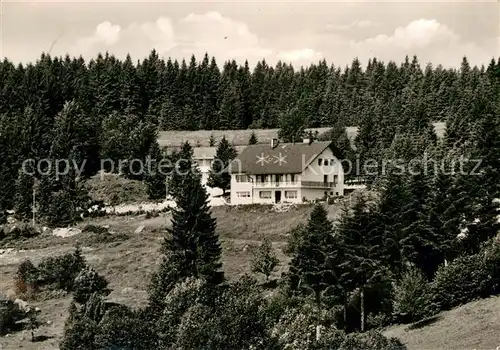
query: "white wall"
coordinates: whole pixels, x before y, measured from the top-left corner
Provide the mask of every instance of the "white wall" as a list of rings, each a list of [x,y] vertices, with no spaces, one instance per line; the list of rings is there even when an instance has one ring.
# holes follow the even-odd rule
[[[341,196],[344,194],[344,172],[340,160],[334,156],[330,148],[327,148],[316,158],[312,162],[304,171],[301,176],[302,181],[314,181],[323,182],[324,178],[324,174],[328,176],[328,182],[334,182],[334,176],[337,175],[337,183],[333,189],[329,189],[328,194],[333,191],[333,196],[337,194]],[[318,190],[312,189],[315,191],[307,191],[307,196],[305,197],[309,200],[318,198],[307,198]],[[322,165],[318,165],[318,159],[322,159]],[[328,165],[324,165],[325,159],[328,159]],[[303,158],[303,163],[307,163],[308,159]],[[329,164],[332,159],[334,160],[333,166]],[[323,197],[325,190],[322,190],[322,193],[321,197]]]
[[[328,189],[322,188],[314,188],[299,186],[300,182],[296,186],[281,184],[280,187],[265,187],[256,185],[256,176],[253,175],[249,176],[250,181],[246,182],[237,182],[236,179],[237,174],[231,174],[231,204],[234,205],[258,203],[263,204],[271,204],[275,203],[275,191],[281,191],[281,202],[298,203],[302,203],[303,198],[310,201],[323,198],[326,191],[329,196],[344,195],[344,175],[341,162],[333,155],[331,149],[327,148],[316,158],[312,162],[301,175],[295,175],[296,181],[313,181],[322,183],[324,180],[324,175],[328,175],[328,182],[334,182],[334,175],[338,176],[336,186]],[[285,191],[297,191],[297,197],[292,199],[285,197]],[[271,198],[260,198],[260,191],[271,191]],[[320,157],[323,161],[328,158],[328,165],[319,166],[318,161]],[[243,193],[248,193],[250,197],[244,197],[238,196],[238,192]],[[304,165],[310,160],[305,158],[301,160]],[[334,165],[329,165],[332,159],[334,160]],[[287,177],[284,181],[289,181]]]

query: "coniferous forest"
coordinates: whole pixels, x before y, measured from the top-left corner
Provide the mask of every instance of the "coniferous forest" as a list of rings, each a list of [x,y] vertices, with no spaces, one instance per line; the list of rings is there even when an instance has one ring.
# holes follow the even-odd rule
[[[279,293],[268,300],[262,297],[262,287],[249,278],[228,282],[221,269],[222,250],[207,200],[208,196],[197,172],[171,176],[169,190],[178,207],[172,210],[172,225],[161,247],[162,261],[150,280],[148,307],[135,312],[125,307],[105,311],[106,282],[92,270],[85,270],[79,250],[65,260],[78,262],[78,270],[64,287],[75,294],[61,349],[107,348],[127,344],[133,348],[351,348],[403,349],[399,342],[376,333],[356,333],[398,322],[414,322],[477,298],[500,294],[500,244],[495,240],[500,228],[500,58],[472,68],[465,57],[458,57],[456,70],[419,62],[417,57],[405,57],[402,62],[382,62],[373,57],[367,64],[356,59],[346,68],[322,61],[300,69],[281,62],[272,68],[263,60],[254,67],[232,61],[220,65],[208,55],[184,61],[162,60],[155,51],[137,64],[128,57],[122,62],[108,53],[86,62],[81,58],[43,56],[34,64],[17,66],[5,59],[0,65],[0,221],[5,221],[5,211],[13,209],[21,220],[30,219],[32,190],[35,185],[39,199],[39,215],[51,225],[71,225],[77,212],[89,202],[82,180],[101,171],[101,159],[126,160],[165,157],[156,141],[158,130],[220,130],[278,128],[284,140],[309,127],[330,127],[320,138],[332,140],[348,160],[378,161],[372,174],[362,170],[349,175],[362,176],[370,191],[345,205],[336,223],[331,221],[322,205],[314,205],[307,222],[290,232],[288,245],[289,269],[279,280]],[[25,159],[69,159],[84,164],[81,175],[72,171],[56,178],[54,168],[22,169]],[[106,169],[146,183],[151,197],[159,200],[165,193],[164,178],[129,173],[124,169]],[[269,242],[262,243],[252,268],[268,277],[277,262]],[[23,267],[24,274],[36,273],[35,284],[49,283],[53,278],[44,265]],[[187,159],[186,170],[191,169],[192,145],[186,143],[169,157]],[[431,158],[437,168],[418,161],[412,171],[400,172],[394,160],[407,162]],[[218,156],[225,164],[235,155],[225,137],[219,145]],[[442,139],[435,134],[432,122],[446,122],[446,131]],[[210,182],[226,191],[228,181],[211,173]],[[346,126],[360,127],[354,143],[347,139]]]

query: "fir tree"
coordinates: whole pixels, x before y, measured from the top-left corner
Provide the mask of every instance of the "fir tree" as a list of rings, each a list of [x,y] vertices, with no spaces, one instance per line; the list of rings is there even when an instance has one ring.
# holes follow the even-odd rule
[[[17,217],[22,220],[29,220],[32,216],[34,203],[33,202],[34,179],[33,175],[29,175],[22,169],[20,169],[18,178],[15,184],[16,191],[15,208],[15,212]]]
[[[236,158],[237,154],[235,149],[228,141],[224,136],[221,140],[217,148],[216,154],[210,171],[207,186],[214,188],[216,187],[222,189],[224,196],[226,192],[230,185],[231,177],[229,172],[225,171],[226,168],[233,159]]]
[[[353,292],[359,290],[360,300],[360,325],[361,331],[365,330],[366,309],[365,308],[365,293],[367,289],[385,281],[389,277],[389,272],[385,266],[385,263],[388,259],[388,253],[386,249],[386,241],[383,232],[380,228],[379,222],[380,218],[376,210],[372,206],[367,204],[367,200],[363,197],[358,197],[351,210],[346,210],[341,217],[338,230],[342,241],[341,245],[344,249],[344,261],[340,264],[339,268],[342,272],[340,279],[343,287]]]
[[[159,147],[158,142],[155,141],[152,145],[149,152],[150,168],[151,169],[147,169],[147,173],[144,179],[146,184],[149,198],[153,200],[158,200],[166,198],[166,173],[164,168],[163,170],[163,155]]]
[[[335,271],[334,261],[331,257],[332,252],[336,251],[334,234],[332,223],[328,220],[326,210],[319,204],[312,209],[307,225],[302,232],[303,235],[294,250],[288,274],[288,283],[292,292],[295,294],[306,296],[312,296],[319,305],[324,297],[333,296],[339,283]]]
[[[208,195],[200,180],[200,175],[195,172],[187,172],[182,178],[182,190],[175,195],[176,206],[172,211],[172,227],[168,229],[169,237],[166,237],[162,245],[161,251],[163,259],[158,271],[154,274],[150,291],[151,308],[161,310],[166,295],[176,283],[188,277],[201,278],[214,285],[221,283],[224,278],[223,273],[220,269],[221,249],[219,239],[215,231],[216,227],[216,220],[212,218],[208,203]]]
[[[284,142],[300,142],[304,136],[307,121],[302,111],[295,107],[289,109],[281,116],[280,123],[280,128],[278,132],[278,137]]]
[[[258,141],[255,133],[252,129],[252,132],[248,142],[249,145],[253,145],[258,143]]]

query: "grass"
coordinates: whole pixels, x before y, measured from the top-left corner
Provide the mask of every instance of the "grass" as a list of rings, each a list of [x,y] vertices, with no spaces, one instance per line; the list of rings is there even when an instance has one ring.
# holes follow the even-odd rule
[[[109,232],[116,235],[123,235],[123,240],[111,241],[89,241],[89,236],[94,236],[99,234],[89,232],[66,238],[44,235],[18,242],[14,251],[0,253],[0,291],[8,295],[13,295],[13,283],[18,264],[28,257],[35,265],[45,257],[59,255],[73,250],[76,243],[81,243],[87,262],[101,274],[107,278],[113,291],[109,297],[111,301],[122,303],[135,307],[147,305],[147,289],[150,279],[150,274],[155,271],[160,260],[159,250],[171,217],[169,213],[163,213],[157,217],[146,219],[145,215],[135,216],[105,217],[85,220],[77,225],[81,229],[89,224],[109,227]],[[252,253],[261,242],[262,236],[267,235],[273,242],[273,247],[280,261],[279,266],[271,277],[277,278],[287,269],[288,257],[282,252],[286,244],[286,233],[289,229],[306,220],[312,209],[312,205],[298,205],[285,212],[275,212],[269,207],[212,207],[212,214],[217,220],[217,231],[221,240],[223,269],[228,278],[233,279],[251,271]],[[30,343],[30,334],[21,332],[0,339],[0,349],[16,349],[21,346],[25,349],[55,349],[62,335],[71,295],[62,295],[44,300],[36,300],[32,304],[41,308],[41,320],[46,323],[37,331],[35,335],[54,336],[44,342]],[[338,212],[338,206],[328,206],[328,211],[331,218],[335,218]],[[137,235],[133,232],[140,226],[145,226],[143,232]],[[257,277],[264,282],[264,276]]]
[[[89,195],[95,200],[101,200],[109,204],[113,203],[118,204],[123,204],[148,202],[147,187],[143,182],[139,181],[126,179],[115,174],[111,174],[99,173],[88,180],[86,184],[89,191]]]
[[[209,130],[187,131],[163,131],[159,132],[158,140],[160,147],[179,146],[183,142],[188,141],[193,146],[200,144],[200,146],[210,146],[209,142],[211,134],[215,138],[216,144],[224,135],[228,140],[229,142],[236,146],[248,145],[248,142],[252,132],[249,128],[244,130]],[[279,129],[254,129],[257,139],[259,143],[270,143],[272,138],[277,138],[278,132]],[[330,129],[328,128],[314,128],[313,131],[317,130],[320,134]]]
[[[383,333],[387,336],[395,336],[405,343],[409,350],[426,349],[494,349],[500,346],[500,296],[497,296],[472,302],[452,310],[441,313],[438,317],[427,325],[416,327],[405,325],[401,325],[390,328]]]

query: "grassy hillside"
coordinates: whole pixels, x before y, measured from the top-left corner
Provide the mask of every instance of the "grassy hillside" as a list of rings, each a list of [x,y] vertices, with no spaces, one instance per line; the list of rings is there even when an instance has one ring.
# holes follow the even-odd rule
[[[394,336],[398,338],[407,345],[408,349],[494,349],[500,346],[500,296],[498,296],[472,302],[457,308],[440,314],[432,323],[420,327],[404,325],[393,327],[383,332],[387,336]]]
[[[165,213],[147,220],[145,216],[121,217],[111,217],[86,220],[78,225],[81,228],[87,224],[109,226],[109,230],[116,235],[116,240],[100,242],[96,234],[82,233],[72,237],[62,238],[49,235],[44,235],[21,242],[17,242],[13,250],[0,250],[0,293],[13,294],[13,282],[18,265],[27,258],[38,264],[43,257],[59,255],[73,250],[76,243],[80,243],[88,263],[107,278],[113,291],[110,296],[110,300],[134,306],[144,306],[147,301],[147,287],[150,280],[150,273],[154,271],[159,260],[159,250],[162,240],[166,233],[165,229],[170,223],[170,213]],[[233,278],[252,271],[250,265],[253,252],[265,235],[271,238],[280,263],[273,276],[277,277],[286,269],[288,258],[283,252],[286,242],[286,233],[289,229],[306,220],[312,208],[312,205],[300,205],[283,212],[276,212],[270,207],[213,207],[212,212],[217,221],[217,228],[222,244],[223,251],[222,262],[227,278]],[[55,337],[42,343],[31,343],[29,332],[20,332],[0,339],[0,349],[56,349],[61,336],[71,296],[59,294],[29,302],[41,309],[41,319],[44,323],[36,334]],[[329,215],[333,220],[339,211],[339,206],[330,205],[328,209]],[[144,226],[142,233],[134,233],[139,226]]]
[[[191,145],[195,146],[198,142],[202,146],[209,146],[209,139],[212,134],[217,142],[224,136],[232,143],[237,146],[240,145],[247,145],[252,132],[249,128],[245,130],[209,130],[187,131],[163,131],[159,133],[158,140],[161,147],[172,146],[179,146],[182,142],[189,141]],[[277,138],[278,130],[280,129],[255,129],[254,131],[257,137],[259,143],[270,143],[272,138]],[[320,134],[330,129],[328,128],[316,128],[312,131],[317,130]]]

